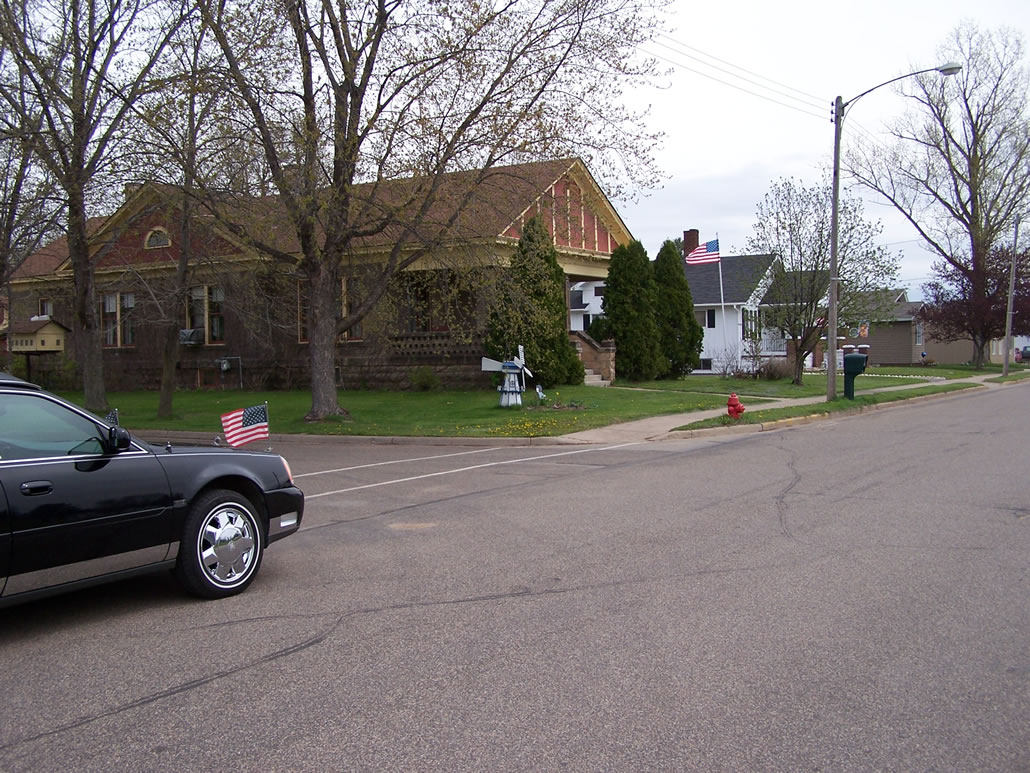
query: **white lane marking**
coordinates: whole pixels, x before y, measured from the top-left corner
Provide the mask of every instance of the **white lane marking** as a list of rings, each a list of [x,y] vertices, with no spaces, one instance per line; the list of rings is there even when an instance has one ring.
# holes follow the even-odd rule
[[[491,467],[526,462],[590,452],[612,450],[640,444],[642,440],[633,442],[600,448],[581,449],[544,455],[492,462],[449,470],[362,485],[316,494],[306,494],[305,499],[307,500],[372,488],[408,482]]]
[[[313,476],[382,466],[412,462],[446,458],[481,453],[489,451],[500,450],[501,447],[490,447],[475,450],[449,453],[422,457],[401,459],[381,462],[358,465],[348,467],[325,470],[293,475],[294,478],[301,478]]]

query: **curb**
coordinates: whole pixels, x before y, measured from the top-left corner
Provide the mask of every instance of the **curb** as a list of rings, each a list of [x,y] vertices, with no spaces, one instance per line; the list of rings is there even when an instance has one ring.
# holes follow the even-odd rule
[[[673,430],[663,435],[655,436],[647,440],[678,439],[686,439],[705,436],[713,433],[730,434],[744,434],[750,432],[772,431],[834,418],[844,418],[868,412],[902,407],[916,403],[945,398],[950,398],[977,393],[973,390],[960,390],[920,396],[892,402],[858,406],[849,409],[825,413],[820,413],[782,419],[773,421],[735,426],[730,425],[689,430]],[[994,386],[1006,386],[1012,382],[991,385]],[[981,382],[978,387],[988,387]]]

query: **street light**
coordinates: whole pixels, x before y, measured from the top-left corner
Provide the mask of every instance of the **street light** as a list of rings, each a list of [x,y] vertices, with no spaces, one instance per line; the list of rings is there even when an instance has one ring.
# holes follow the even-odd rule
[[[877,89],[903,79],[931,72],[938,72],[945,76],[956,75],[961,69],[961,64],[952,62],[936,67],[917,71],[893,78],[868,89],[845,103],[839,95],[834,102],[834,138],[832,194],[830,272],[828,298],[827,361],[827,402],[836,399],[836,356],[838,317],[838,230],[840,159],[841,137],[845,109],[862,97]]]
[[[1012,349],[1013,303],[1014,288],[1015,284],[1016,256],[1018,248],[1018,241],[1020,221],[1020,214],[1016,213],[1014,221],[1014,227],[1013,248],[1011,258],[1007,301],[1006,322],[1003,367],[1003,376],[1009,376],[1009,360]]]

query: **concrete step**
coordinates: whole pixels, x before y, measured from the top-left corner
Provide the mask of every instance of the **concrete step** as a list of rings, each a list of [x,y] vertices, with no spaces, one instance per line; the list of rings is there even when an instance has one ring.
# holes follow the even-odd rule
[[[585,372],[584,385],[589,386],[593,386],[604,387],[609,386],[610,382],[603,379],[600,375],[595,373],[590,369],[586,369]]]

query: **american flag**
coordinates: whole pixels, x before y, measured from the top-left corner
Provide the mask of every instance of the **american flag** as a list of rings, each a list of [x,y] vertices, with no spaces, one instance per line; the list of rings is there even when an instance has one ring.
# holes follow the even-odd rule
[[[715,239],[701,244],[690,252],[685,259],[686,265],[692,265],[719,262],[720,258],[719,247],[719,240]]]
[[[220,417],[226,440],[232,446],[237,447],[255,440],[269,437],[269,430],[267,404],[262,404],[226,413]]]

